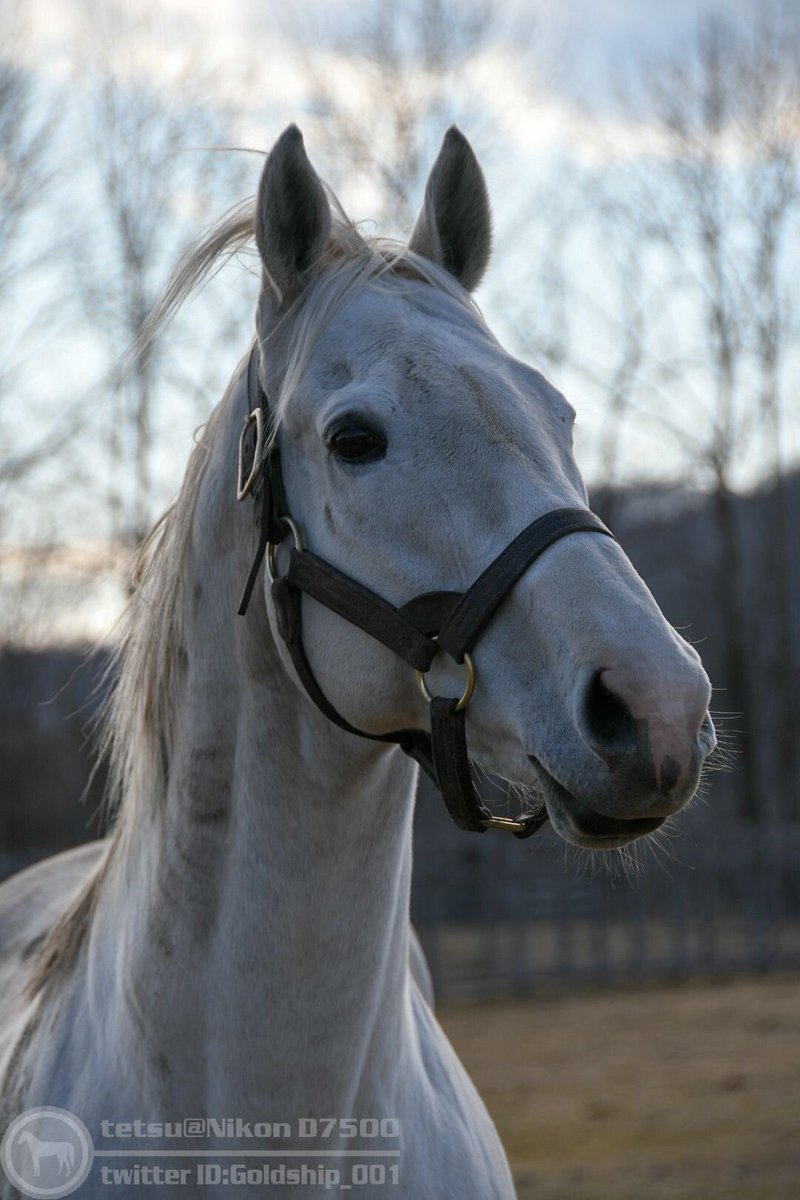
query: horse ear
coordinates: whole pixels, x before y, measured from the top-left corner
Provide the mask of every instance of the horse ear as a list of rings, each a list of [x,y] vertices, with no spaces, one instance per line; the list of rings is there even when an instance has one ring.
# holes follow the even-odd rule
[[[255,224],[256,241],[265,271],[280,295],[280,303],[285,306],[296,297],[307,279],[309,270],[319,259],[330,231],[331,223],[330,207],[322,184],[306,154],[302,133],[293,123],[280,136],[267,157],[258,189]]]
[[[427,181],[423,205],[409,241],[409,249],[431,260],[448,270],[468,290],[473,290],[479,283],[488,264],[491,248],[491,214],[485,179],[470,144],[454,124],[446,133],[438,156]]]

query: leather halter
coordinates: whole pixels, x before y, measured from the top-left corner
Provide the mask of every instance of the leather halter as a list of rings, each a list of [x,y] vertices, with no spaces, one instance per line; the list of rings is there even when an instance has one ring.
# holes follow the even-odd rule
[[[265,555],[279,631],[306,692],[325,716],[340,728],[373,741],[395,743],[421,766],[442,794],[452,819],[461,829],[482,833],[488,828],[507,829],[520,839],[532,835],[547,820],[547,814],[524,813],[515,818],[494,817],[475,791],[467,752],[465,714],[475,680],[470,652],[509,591],[529,567],[548,548],[569,533],[592,532],[614,537],[600,519],[588,509],[566,508],[551,511],[529,524],[464,592],[441,591],[422,594],[398,608],[303,547],[300,529],[288,513],[277,441],[265,450],[269,420],[268,400],[259,380],[260,353],[255,343],[248,364],[248,410],[239,442],[238,500],[253,494],[259,507],[259,541],[238,610],[244,616]],[[322,692],[304,652],[302,640],[302,592],[380,641],[416,671],[429,706],[430,732],[409,728],[376,735],[358,729],[342,717]],[[468,683],[461,698],[430,697],[423,678],[441,650],[468,669]],[[294,538],[285,575],[276,575],[274,549],[290,535]]]

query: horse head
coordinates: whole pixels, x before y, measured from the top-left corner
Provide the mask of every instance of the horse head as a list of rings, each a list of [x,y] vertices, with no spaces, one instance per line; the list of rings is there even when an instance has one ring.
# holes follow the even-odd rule
[[[556,509],[585,511],[588,497],[572,451],[573,408],[540,372],[510,356],[490,331],[469,295],[485,272],[491,249],[490,211],[483,174],[467,141],[455,127],[448,132],[426,186],[423,207],[407,246],[392,248],[361,236],[339,211],[308,160],[300,131],[290,126],[267,157],[258,194],[255,230],[264,273],[257,321],[262,387],[270,399],[287,503],[309,549],[396,607],[425,592],[463,592],[526,526]],[[588,530],[562,538],[536,559],[507,590],[474,649],[477,683],[466,717],[470,751],[481,767],[519,785],[544,802],[554,827],[568,841],[588,848],[613,848],[654,830],[694,796],[703,762],[714,745],[709,682],[695,650],[669,625],[617,541]],[[326,698],[349,723],[372,733],[424,726],[428,715],[408,664],[339,613],[306,598],[302,607],[304,652]],[[425,682],[431,691],[459,695],[462,667],[438,654]]]

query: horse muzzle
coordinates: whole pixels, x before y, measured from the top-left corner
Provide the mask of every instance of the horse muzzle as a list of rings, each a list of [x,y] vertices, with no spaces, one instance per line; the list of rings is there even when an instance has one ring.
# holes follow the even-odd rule
[[[704,763],[717,742],[707,707],[709,684],[700,664],[687,657],[680,686],[667,686],[663,674],[651,688],[642,671],[591,670],[581,682],[575,724],[578,735],[577,755],[527,755],[555,829],[568,841],[592,848],[612,848],[653,832],[666,818],[682,809],[695,795]]]

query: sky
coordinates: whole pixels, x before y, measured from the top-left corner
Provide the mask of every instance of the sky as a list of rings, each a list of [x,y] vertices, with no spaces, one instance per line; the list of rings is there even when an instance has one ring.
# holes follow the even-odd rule
[[[549,77],[546,85],[571,103],[578,89],[592,106],[607,107],[619,69],[636,53],[667,55],[687,37],[706,13],[748,14],[756,7],[755,0],[674,0],[667,5],[649,0],[487,0],[499,30],[512,29],[515,39],[529,29],[531,40],[544,45],[558,62],[558,69]],[[228,0],[223,4],[199,3],[195,0],[112,0],[117,11],[137,17],[149,14],[185,41],[197,40],[208,63],[225,62],[227,69],[227,86],[234,91],[258,87],[275,96],[282,95],[288,104],[300,95],[290,62],[282,73],[270,55],[270,79],[253,80],[244,67],[261,40],[265,48],[286,37],[287,6],[270,0]],[[62,76],[70,71],[71,47],[99,0],[25,0],[26,23],[34,35],[33,53],[39,66]],[[368,7],[368,0],[299,0],[291,6],[293,29],[312,32],[321,19],[328,26],[344,25]],[[149,60],[152,71],[167,74],[180,55],[165,41],[160,57]],[[800,14],[800,0],[782,0],[785,12]]]

